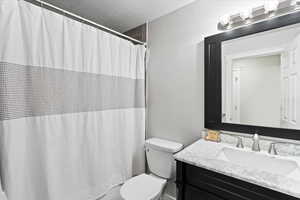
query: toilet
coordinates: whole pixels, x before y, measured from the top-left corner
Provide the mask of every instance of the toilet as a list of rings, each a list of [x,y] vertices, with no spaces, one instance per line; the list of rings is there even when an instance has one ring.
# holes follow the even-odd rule
[[[165,186],[168,180],[174,178],[175,174],[175,162],[173,156],[173,154],[179,151],[183,148],[183,145],[178,143],[156,138],[152,138],[145,141],[146,156],[149,168],[150,174],[142,174],[132,178],[125,182],[121,188],[120,193],[123,200],[159,200],[162,195]]]

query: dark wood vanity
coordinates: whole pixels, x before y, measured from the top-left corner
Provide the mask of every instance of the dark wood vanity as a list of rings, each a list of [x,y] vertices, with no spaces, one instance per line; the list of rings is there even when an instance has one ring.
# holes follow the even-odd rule
[[[191,165],[177,160],[177,176],[176,180],[177,190],[177,200],[297,200],[298,198],[294,197],[266,188],[250,183],[215,172]]]

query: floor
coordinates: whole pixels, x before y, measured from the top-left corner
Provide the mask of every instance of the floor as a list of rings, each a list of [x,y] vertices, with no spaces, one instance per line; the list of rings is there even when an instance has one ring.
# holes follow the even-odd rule
[[[120,186],[113,188],[108,194],[101,198],[97,199],[98,200],[122,200],[121,196],[120,195]]]

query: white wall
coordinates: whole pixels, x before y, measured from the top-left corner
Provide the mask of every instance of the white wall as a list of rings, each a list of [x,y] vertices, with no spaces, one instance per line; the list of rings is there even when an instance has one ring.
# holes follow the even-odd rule
[[[262,126],[276,127],[280,127],[280,122],[281,116],[280,112],[281,100],[281,83],[280,76],[281,78],[280,67],[280,55],[275,55],[273,56],[269,56],[249,58],[238,59],[233,61],[233,68],[240,68],[240,123],[244,124]]]
[[[226,14],[250,8],[261,4],[265,0],[211,0],[209,1],[199,0],[179,10],[150,23],[149,28],[149,36],[150,58],[148,72],[149,93],[148,104],[148,122],[147,133],[148,137],[157,137],[176,141],[187,145],[197,140],[200,136],[200,132],[204,126],[204,47],[203,43],[204,37],[218,33],[217,26],[220,17]],[[174,184],[171,190],[167,190],[172,196],[175,193]]]

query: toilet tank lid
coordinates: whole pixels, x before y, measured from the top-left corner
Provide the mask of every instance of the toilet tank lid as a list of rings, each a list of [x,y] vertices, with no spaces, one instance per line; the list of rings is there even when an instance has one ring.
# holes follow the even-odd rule
[[[179,151],[183,148],[183,145],[179,143],[170,141],[157,138],[152,138],[147,140],[146,141],[146,146],[149,147],[159,150],[172,153],[175,153]]]

